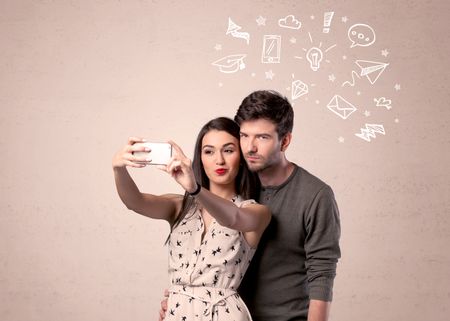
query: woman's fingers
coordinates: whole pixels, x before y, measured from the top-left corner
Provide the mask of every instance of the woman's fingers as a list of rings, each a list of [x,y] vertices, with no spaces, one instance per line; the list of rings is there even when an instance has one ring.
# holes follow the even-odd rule
[[[136,143],[142,143],[147,141],[145,139],[141,137],[132,136],[128,138],[128,145],[132,145]]]
[[[184,153],[180,147],[173,141],[169,140],[171,141],[168,141],[168,142],[180,157],[181,158],[186,158],[185,154]]]

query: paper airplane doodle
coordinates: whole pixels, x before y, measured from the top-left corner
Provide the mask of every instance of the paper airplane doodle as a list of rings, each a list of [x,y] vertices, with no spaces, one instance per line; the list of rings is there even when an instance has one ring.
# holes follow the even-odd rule
[[[283,28],[296,29],[300,29],[301,25],[301,22],[294,17],[294,15],[289,15],[284,18],[279,19],[278,24],[279,26]]]
[[[291,95],[292,100],[294,100],[308,93],[309,90],[307,84],[306,84],[299,80],[296,80],[292,82],[292,86]]]
[[[263,41],[262,62],[263,63],[280,63],[281,47],[281,36],[279,35],[264,35]]]
[[[370,83],[374,84],[389,64],[387,63],[370,61],[362,60],[358,60],[354,62],[361,68],[361,71],[360,76],[366,76]]]
[[[384,98],[386,97],[381,97],[379,98],[374,98],[374,102],[375,102],[377,107],[384,107],[388,110],[390,110],[392,107],[391,103],[393,102],[389,99]]]
[[[249,44],[250,37],[249,33],[245,32],[239,32],[238,30],[242,29],[242,28],[231,20],[231,18],[229,18],[228,23],[228,28],[226,34],[227,35],[231,34],[233,37],[238,38],[242,38],[246,40],[247,44]]]
[[[355,135],[360,138],[368,142],[370,142],[372,138],[376,138],[376,133],[380,134],[385,135],[385,130],[383,125],[375,124],[365,124],[365,128],[361,128],[361,133],[356,133]]]
[[[218,67],[220,72],[225,73],[234,73],[245,68],[245,65],[243,60],[246,56],[246,54],[236,54],[234,55],[230,55],[222,58],[212,63],[212,65],[216,66]]]
[[[357,110],[357,108],[347,101],[342,97],[338,95],[335,95],[330,101],[327,105],[327,108],[337,115],[343,119],[347,119],[351,114]]]

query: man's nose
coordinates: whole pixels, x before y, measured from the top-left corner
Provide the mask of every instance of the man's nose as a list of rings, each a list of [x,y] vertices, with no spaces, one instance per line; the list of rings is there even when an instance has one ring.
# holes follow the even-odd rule
[[[247,148],[247,152],[252,153],[256,153],[257,151],[257,146],[255,140],[256,139],[250,139],[248,142]]]

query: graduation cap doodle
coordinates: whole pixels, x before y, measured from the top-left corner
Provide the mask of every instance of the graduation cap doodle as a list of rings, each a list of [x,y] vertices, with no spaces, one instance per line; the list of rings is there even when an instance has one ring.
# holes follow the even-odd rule
[[[237,54],[233,55],[230,55],[222,58],[212,63],[212,65],[219,67],[219,71],[223,73],[234,73],[245,68],[245,65],[243,59],[248,55],[244,54]]]

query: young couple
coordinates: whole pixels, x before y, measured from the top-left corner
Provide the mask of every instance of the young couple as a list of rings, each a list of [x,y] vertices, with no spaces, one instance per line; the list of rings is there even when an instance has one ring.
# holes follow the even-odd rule
[[[328,317],[337,262],[340,255],[339,241],[340,233],[339,213],[331,188],[323,182],[286,158],[285,152],[290,143],[293,124],[293,110],[287,99],[273,91],[256,91],[244,99],[235,116],[235,121],[222,117],[211,120],[201,130],[197,139],[193,161],[189,160],[175,143],[171,142],[174,153],[168,165],[158,167],[171,175],[185,190],[185,195],[168,194],[159,196],[141,193],[127,172],[126,167],[145,167],[149,159],[135,156],[133,152],[148,151],[141,145],[142,139],[131,138],[126,146],[113,157],[113,166],[117,189],[121,199],[129,209],[152,218],[167,220],[172,228],[168,239],[170,288],[167,300],[163,301],[159,319],[170,320],[296,320],[325,321]]]

